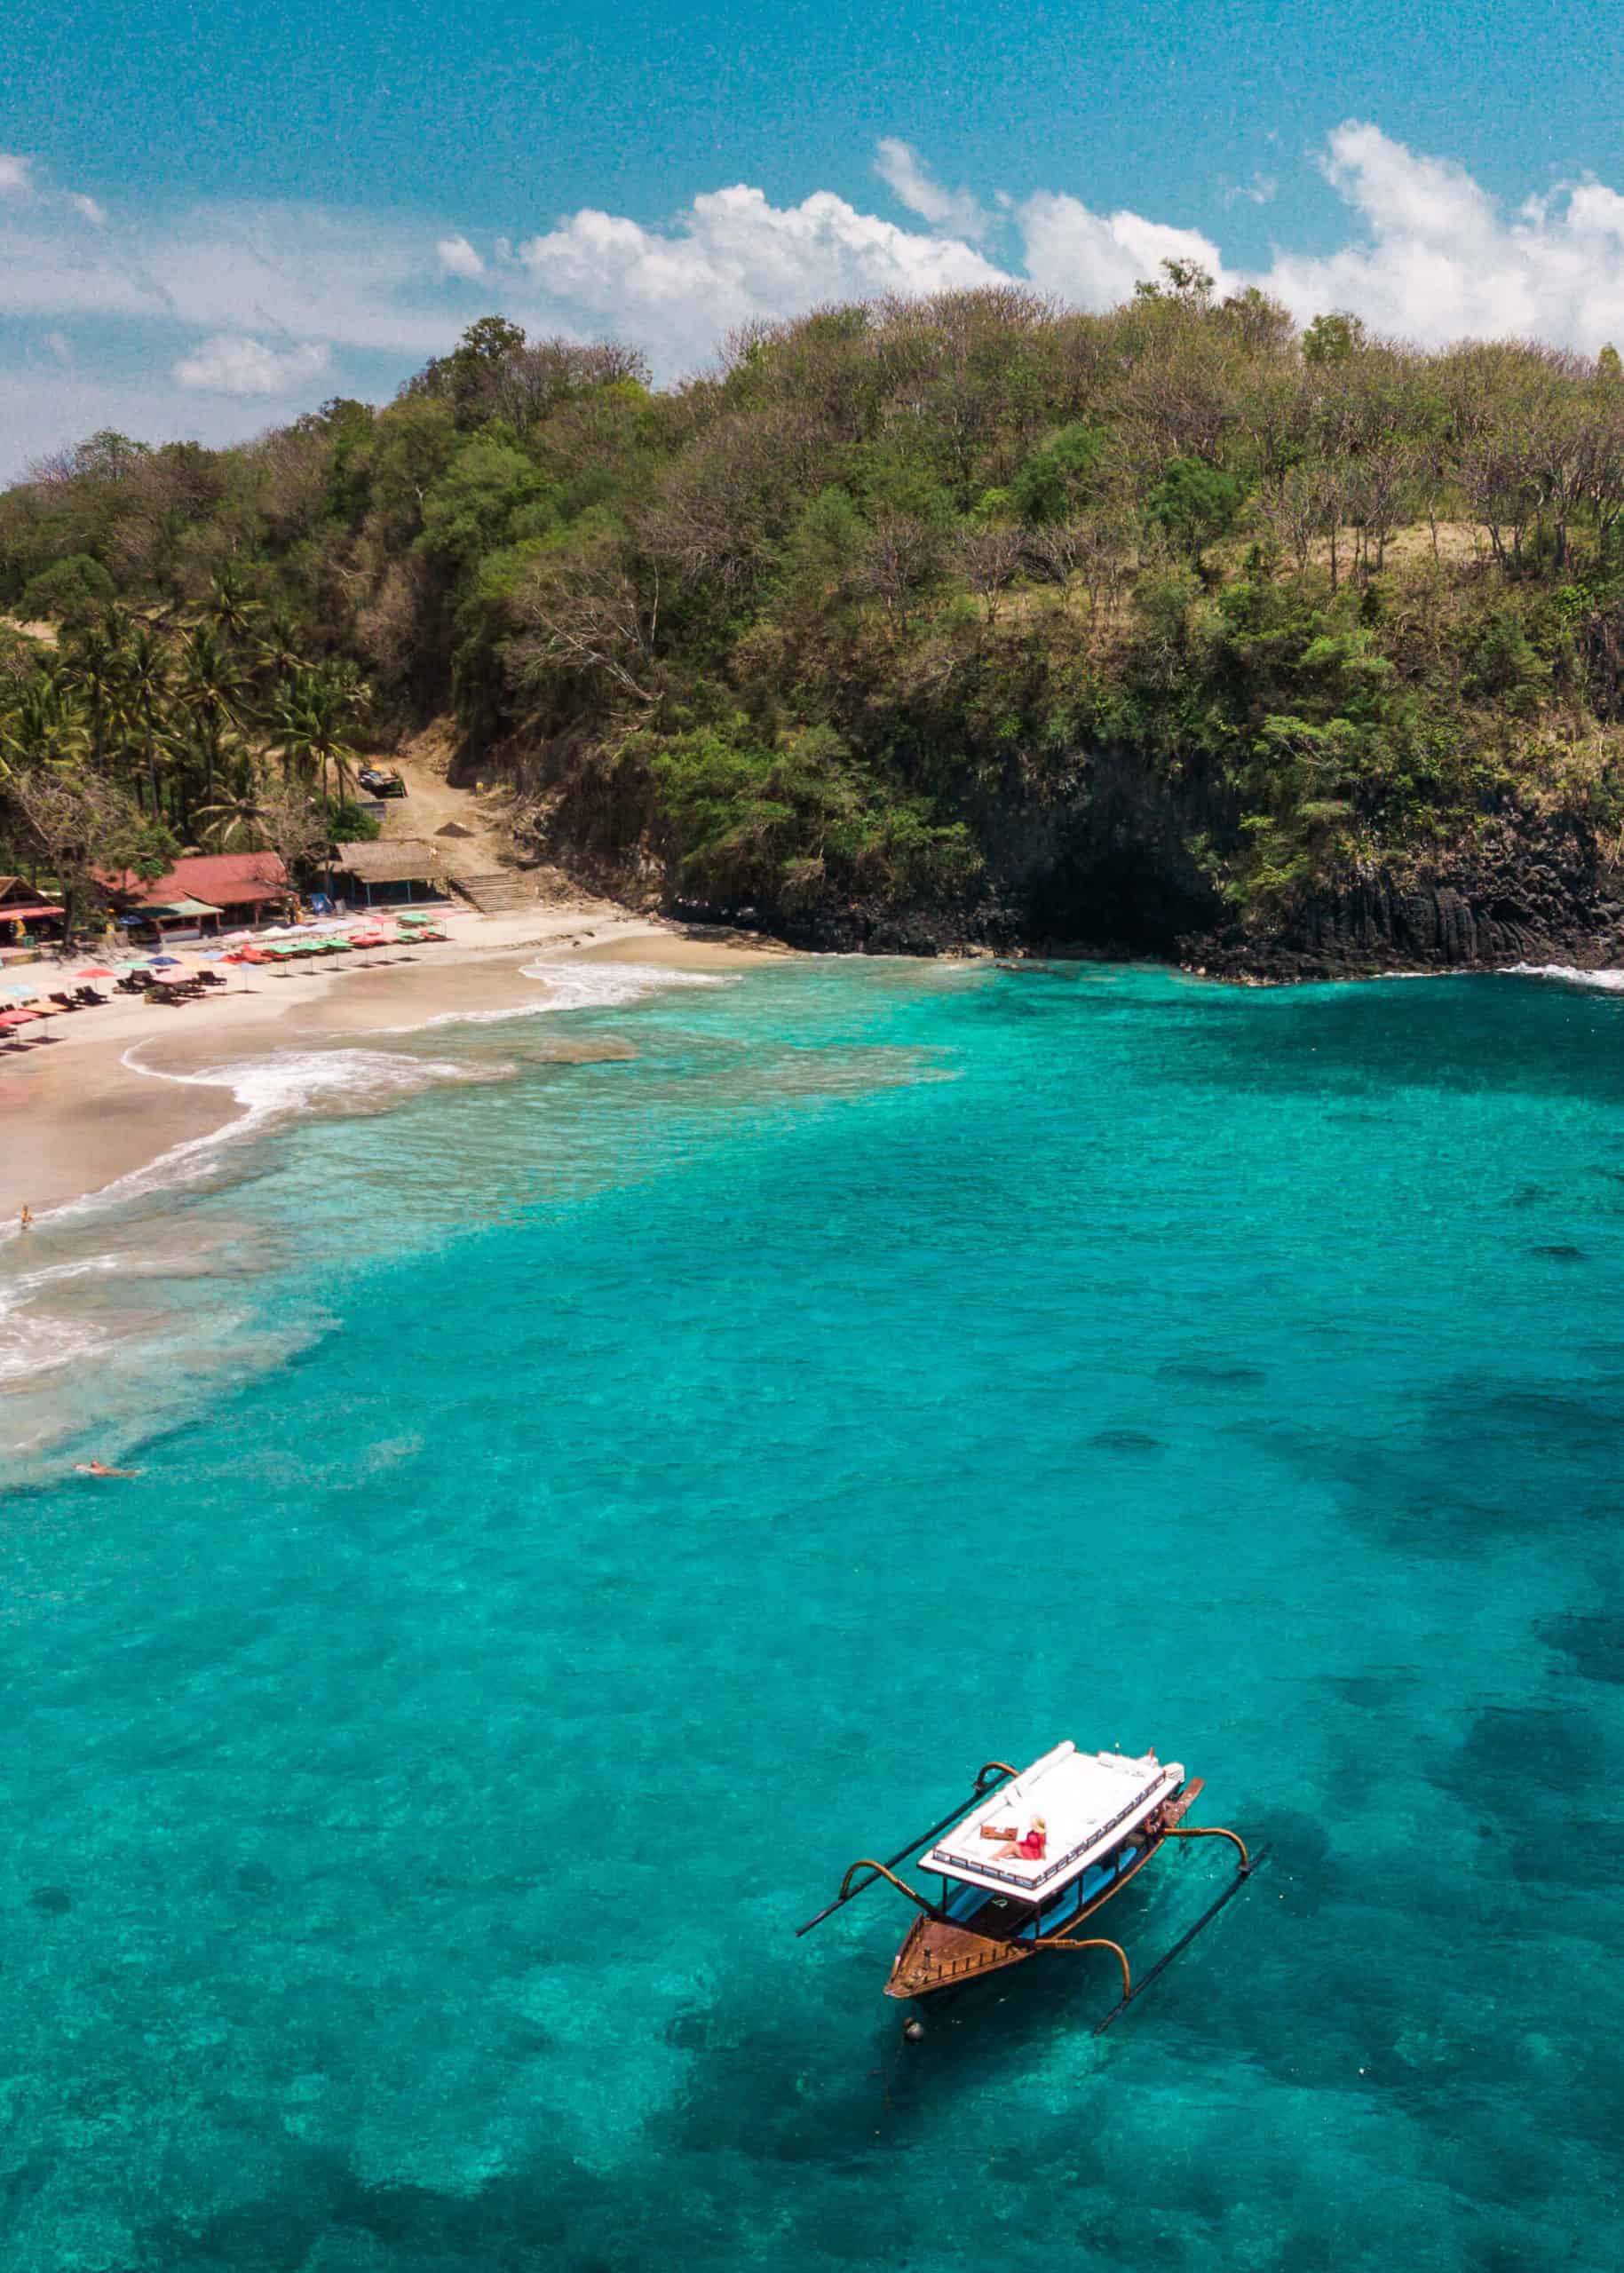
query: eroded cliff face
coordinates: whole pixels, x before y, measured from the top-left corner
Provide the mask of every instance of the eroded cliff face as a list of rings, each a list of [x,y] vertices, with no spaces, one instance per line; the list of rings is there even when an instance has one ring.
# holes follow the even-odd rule
[[[1525,812],[1495,819],[1466,844],[1393,860],[1381,870],[1316,891],[1271,921],[1238,923],[1192,848],[1203,839],[1223,851],[1240,842],[1239,814],[1231,793],[1209,777],[1154,775],[1131,753],[1080,752],[1071,776],[1040,801],[994,799],[970,816],[986,866],[971,893],[947,903],[824,897],[799,903],[695,895],[661,857],[648,815],[596,785],[596,795],[552,792],[546,834],[546,854],[598,887],[684,919],[758,929],[813,951],[931,954],[966,949],[1166,959],[1224,979],[1286,982],[1353,978],[1393,970],[1494,969],[1524,962],[1624,966],[1624,871],[1617,844],[1577,817]]]
[[[1493,969],[1525,962],[1555,962],[1592,968],[1624,962],[1624,872],[1613,863],[1614,848],[1577,819],[1525,814],[1497,821],[1471,844],[1407,866],[1387,876],[1371,876],[1311,895],[1271,931],[1221,925],[1178,942],[1179,960],[1217,977],[1285,979],[1335,978],[1398,970]]]

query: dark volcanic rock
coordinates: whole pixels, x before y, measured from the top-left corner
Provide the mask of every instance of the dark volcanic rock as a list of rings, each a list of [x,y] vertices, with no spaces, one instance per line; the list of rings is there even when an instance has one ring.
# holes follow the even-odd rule
[[[1401,882],[1374,875],[1310,897],[1273,933],[1233,927],[1179,942],[1180,960],[1215,977],[1293,980],[1370,975],[1382,970],[1490,969],[1551,962],[1593,968],[1624,960],[1624,891],[1593,832],[1576,820],[1524,815],[1498,823],[1477,842],[1420,865]]]

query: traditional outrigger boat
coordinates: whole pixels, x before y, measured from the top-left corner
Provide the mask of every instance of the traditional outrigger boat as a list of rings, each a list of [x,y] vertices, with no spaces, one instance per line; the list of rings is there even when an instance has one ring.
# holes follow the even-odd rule
[[[1186,1780],[1182,1765],[1111,1752],[1083,1754],[1068,1739],[1021,1771],[1002,1762],[987,1762],[976,1778],[970,1813],[946,1816],[883,1863],[867,1857],[851,1865],[836,1900],[796,1931],[802,1936],[874,1883],[884,1879],[919,1909],[893,1961],[884,1993],[896,2000],[940,2000],[976,1981],[1052,1950],[1101,1950],[1113,1953],[1121,1968],[1122,1996],[1095,2028],[1103,2033],[1222,1909],[1267,1857],[1227,1828],[1188,1826],[1183,1818],[1204,1787],[1202,1778]],[[1075,1931],[1131,1880],[1169,1837],[1228,1840],[1238,1852],[1237,1870],[1220,1895],[1172,1948],[1135,1981],[1128,1957],[1119,1943]],[[895,1872],[923,1849],[917,1867],[941,1879],[941,1897],[934,1903]],[[909,2037],[923,2033],[916,2019],[904,2027]]]

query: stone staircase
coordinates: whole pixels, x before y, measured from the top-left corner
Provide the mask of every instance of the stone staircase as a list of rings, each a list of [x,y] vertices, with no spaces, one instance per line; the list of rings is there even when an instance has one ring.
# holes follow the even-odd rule
[[[452,886],[480,913],[489,915],[524,912],[536,906],[539,897],[535,879],[520,872],[503,868],[484,867],[448,860],[448,871]]]

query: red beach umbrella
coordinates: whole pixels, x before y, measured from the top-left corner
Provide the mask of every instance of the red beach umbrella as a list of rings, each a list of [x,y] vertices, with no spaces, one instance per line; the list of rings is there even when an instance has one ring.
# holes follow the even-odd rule
[[[20,1008],[0,1013],[0,1027],[12,1028],[38,1020],[44,1014],[32,1010]]]
[[[82,970],[75,975],[79,980],[109,979],[115,974],[107,967],[96,966]]]

